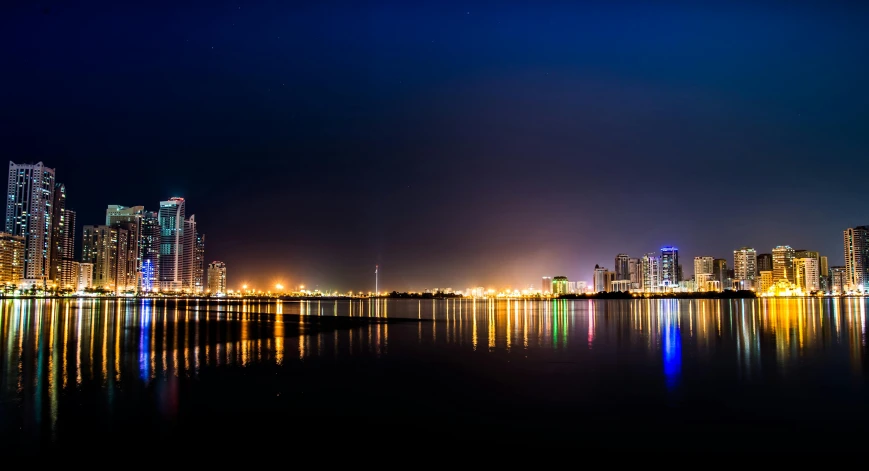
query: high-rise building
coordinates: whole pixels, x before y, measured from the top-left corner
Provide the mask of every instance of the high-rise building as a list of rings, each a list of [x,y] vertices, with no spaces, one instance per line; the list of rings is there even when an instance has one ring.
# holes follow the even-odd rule
[[[697,291],[707,291],[708,282],[713,280],[714,262],[714,258],[710,256],[696,256],[694,259],[694,286]]]
[[[87,263],[83,262],[78,264],[79,270],[79,276],[78,291],[82,291],[93,288],[93,279],[94,265],[91,263]]]
[[[141,248],[140,250],[142,218],[144,211],[144,206],[127,207],[120,205],[108,205],[106,212],[106,225],[112,227],[123,229],[127,231],[126,235],[128,239],[127,252],[124,257],[125,265],[121,268],[125,271],[123,279],[125,281],[123,291],[137,291],[141,284],[140,280]]]
[[[656,292],[660,290],[661,284],[661,261],[654,253],[650,253],[643,256],[641,260],[642,278],[642,284],[641,289],[645,292]]]
[[[759,293],[767,293],[772,288],[774,284],[773,277],[773,270],[764,270],[759,272],[759,277],[758,275],[759,283]]]
[[[547,276],[543,276],[542,279],[541,292],[545,294],[546,293],[551,293],[552,291],[552,277]]]
[[[568,278],[565,276],[554,276],[552,283],[552,295],[562,295],[568,293]]]
[[[761,271],[773,271],[773,266],[772,255],[767,253],[762,254],[757,254],[757,269],[758,273]]]
[[[577,281],[576,284],[576,292],[579,293],[586,293],[587,291],[587,282],[583,281]]]
[[[127,268],[130,254],[129,246],[132,240],[131,233],[124,228],[102,225],[85,225],[83,229],[82,262],[93,264],[93,287],[118,293],[134,291],[136,287],[136,278],[129,279]]]
[[[747,290],[753,289],[756,277],[757,269],[757,255],[755,249],[748,247],[743,247],[734,251],[734,265],[733,269],[734,271],[732,287],[736,289]]]
[[[631,289],[640,289],[642,282],[642,265],[640,259],[636,258],[630,258],[628,263],[629,281],[630,281]]]
[[[607,269],[596,265],[594,269],[593,284],[595,293],[601,292],[605,292],[608,290],[607,285],[608,277],[608,273],[609,273]]]
[[[180,292],[193,290],[193,265],[195,249],[195,218],[186,219],[184,198],[174,197],[160,203],[159,220],[161,231],[161,243],[159,267],[160,271],[160,287],[161,291]]]
[[[618,254],[615,258],[615,274],[616,280],[630,280],[630,271],[629,264],[630,258],[627,254],[621,253],[623,254]]]
[[[568,281],[567,288],[569,293],[573,294],[577,293],[577,283],[573,281]]]
[[[847,274],[847,279],[842,288],[844,292],[852,291],[857,292],[866,292],[869,285],[869,226],[858,226],[853,228],[849,228],[844,231],[844,244],[845,266]]]
[[[661,285],[666,289],[670,287],[678,287],[680,281],[678,250],[677,248],[668,246],[661,249],[661,256],[660,260],[661,266]]]
[[[150,211],[143,211],[141,221],[140,241],[141,273],[141,291],[146,292],[160,291],[160,257],[161,231],[158,213]]]
[[[718,281],[720,289],[723,289],[725,285],[725,281],[727,278],[727,270],[728,272],[727,264],[725,259],[713,259],[713,280]]]
[[[193,265],[193,284],[195,293],[201,293],[205,291],[206,283],[206,274],[204,261],[205,257],[205,235],[200,233],[197,230],[196,235],[195,249]]]
[[[44,166],[42,162],[34,164],[16,164],[10,161],[9,167],[5,233],[25,237],[24,266],[24,283],[41,288],[47,287],[47,282],[50,278],[50,263],[52,252],[51,240],[53,227],[52,222],[55,185],[55,170]]]
[[[24,278],[24,267],[23,263],[25,248],[25,242],[24,237],[12,235],[7,233],[0,232],[0,285],[18,285]]]
[[[224,262],[217,261],[208,264],[208,272],[207,277],[208,289],[208,293],[221,295],[226,293],[226,288],[227,284],[226,277],[226,266]]]
[[[832,291],[831,280],[831,275],[827,256],[820,256],[819,261],[819,272],[820,290],[825,293],[828,293]]]
[[[848,281],[848,272],[845,266],[834,266],[830,267],[831,275],[831,292],[835,294],[841,294],[846,292]]]
[[[774,282],[785,280],[793,283],[795,280],[793,267],[794,249],[789,246],[786,245],[782,246],[778,246],[772,250],[773,264],[773,270]]]
[[[66,190],[64,185],[56,182],[52,206],[52,230],[50,267],[49,272],[49,279],[57,289],[63,289],[76,290],[78,273],[68,271],[74,268],[72,264],[75,257],[75,212],[66,209]]]
[[[793,262],[794,266],[794,273],[795,279],[794,284],[798,287],[805,293],[811,293],[819,290],[820,286],[818,270],[818,259],[813,257],[806,258],[795,258]]]

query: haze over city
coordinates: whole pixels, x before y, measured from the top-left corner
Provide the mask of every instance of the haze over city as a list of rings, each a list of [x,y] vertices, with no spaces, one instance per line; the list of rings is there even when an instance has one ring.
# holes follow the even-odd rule
[[[685,261],[701,255],[731,259],[733,250],[746,245],[765,253],[778,245],[817,250],[837,266],[843,263],[842,230],[869,222],[864,199],[869,120],[867,29],[856,6],[792,6],[787,9],[718,1],[703,7],[541,4],[534,8],[506,5],[382,2],[359,8],[267,1],[257,5],[113,7],[19,4],[2,8],[0,35],[10,45],[0,83],[0,148],[7,159],[22,163],[44,161],[67,187],[67,206],[77,211],[79,224],[99,224],[108,204],[155,206],[172,196],[184,197],[208,238],[207,257],[227,262],[230,284],[302,284],[323,289],[372,289],[375,263],[381,266],[381,289],[401,291],[436,287],[537,286],[543,274],[590,281],[595,263],[609,267],[618,252],[638,256],[673,244]]]

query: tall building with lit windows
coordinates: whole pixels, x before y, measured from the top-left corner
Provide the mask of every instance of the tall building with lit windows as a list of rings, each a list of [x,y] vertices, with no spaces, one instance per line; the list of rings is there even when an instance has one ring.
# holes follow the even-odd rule
[[[794,249],[786,245],[778,246],[772,250],[774,283],[783,280],[793,283],[795,281],[793,265],[794,253]]]
[[[205,269],[205,235],[197,231],[195,234],[195,240],[193,268],[193,284],[195,293],[203,293],[206,288],[206,279],[207,273]]]
[[[186,218],[185,199],[178,197],[173,197],[166,201],[160,202],[159,221],[161,231],[159,268],[160,272],[160,290],[171,292],[186,292],[191,293],[196,291],[195,281],[197,250],[196,227],[195,217]]]
[[[129,247],[132,237],[129,231],[121,227],[102,225],[84,225],[83,229],[82,254],[82,264],[92,264],[93,268],[92,277],[92,287],[118,293],[130,292],[135,290],[135,280],[128,280],[128,258],[130,254]]]
[[[78,282],[78,276],[77,267],[74,261],[75,257],[75,241],[76,213],[66,208],[66,189],[64,185],[56,182],[52,208],[52,229],[50,269],[50,280],[56,289],[63,290],[75,290]]]
[[[629,255],[623,253],[617,255],[615,259],[615,277],[617,281],[628,280],[630,279],[630,259]]]
[[[714,263],[714,258],[710,256],[698,256],[694,258],[694,285],[696,291],[707,291],[708,281],[713,281]]]
[[[641,260],[642,281],[642,285],[640,288],[645,292],[656,292],[660,290],[661,284],[661,261],[654,253],[650,253],[643,256]]]
[[[773,272],[773,266],[772,255],[768,253],[757,254],[757,269],[758,273],[762,271],[768,271]]]
[[[568,293],[568,278],[565,276],[554,276],[552,283],[552,295],[562,295]]]
[[[51,241],[53,229],[52,225],[55,184],[55,170],[47,167],[41,162],[34,164],[17,164],[10,161],[9,166],[5,232],[15,236],[25,237],[24,266],[24,277],[23,284],[40,288],[46,287],[51,277],[50,266],[52,247]]]
[[[160,259],[161,237],[161,230],[158,213],[151,211],[145,211],[142,215],[140,237],[141,277],[141,292],[154,292],[160,290]]]
[[[541,292],[544,294],[553,292],[552,291],[552,277],[547,276],[543,276],[542,279]]]
[[[141,206],[128,207],[120,205],[108,205],[106,212],[106,225],[127,230],[128,243],[125,258],[125,266],[121,268],[126,272],[123,277],[125,284],[123,291],[138,291],[141,285],[140,277],[141,251],[140,247],[142,219],[145,207]]]
[[[867,286],[869,286],[869,226],[858,226],[853,228],[849,228],[844,231],[844,251],[845,259],[846,281],[842,288],[846,292],[850,291],[859,292],[867,292]]]
[[[668,246],[661,249],[661,256],[660,260],[661,272],[661,286],[665,288],[674,288],[679,286],[680,278],[680,268],[677,248]]]
[[[10,285],[18,285],[24,277],[24,269],[23,264],[25,243],[23,237],[0,232],[0,288]]]
[[[208,264],[207,275],[208,292],[213,295],[221,295],[226,294],[227,281],[226,280],[226,267],[225,263],[218,261],[213,261],[212,263]]]
[[[795,279],[794,284],[802,290],[806,294],[818,291],[820,286],[818,259],[813,257],[805,258],[794,258],[794,273]]]
[[[755,288],[755,283],[757,275],[757,255],[755,249],[748,247],[743,247],[733,251],[734,263],[733,289],[750,290]]]

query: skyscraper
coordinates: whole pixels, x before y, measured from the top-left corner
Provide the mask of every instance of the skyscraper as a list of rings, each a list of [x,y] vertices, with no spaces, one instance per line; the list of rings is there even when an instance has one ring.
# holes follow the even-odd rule
[[[594,293],[603,292],[607,292],[607,284],[608,270],[595,264],[593,279]]]
[[[695,291],[707,291],[707,282],[713,280],[714,262],[714,258],[710,256],[698,256],[694,258],[694,271]]]
[[[719,282],[719,289],[724,289],[728,271],[727,264],[725,259],[713,259],[713,279]]]
[[[183,198],[173,197],[166,201],[160,201],[159,222],[161,230],[160,255],[159,269],[160,273],[160,291],[180,292],[185,289],[186,274],[192,282],[192,257],[185,258],[185,243],[193,243],[193,238],[185,238],[185,202]]]
[[[641,260],[642,278],[642,288],[644,292],[656,292],[660,290],[661,282],[661,265],[660,260],[654,253],[650,253],[643,256]]]
[[[70,210],[66,209],[66,190],[64,184],[56,183],[55,188],[52,207],[52,238],[51,242],[52,250],[50,262],[50,279],[57,288],[63,290],[75,290],[78,282],[78,272],[74,262],[75,256],[75,212]]]
[[[773,266],[772,255],[767,253],[762,254],[757,254],[757,269],[758,273],[761,271],[773,271]]]
[[[626,254],[621,253],[617,255],[615,259],[615,277],[617,281],[626,280],[630,280],[630,272],[629,263],[630,257]]]
[[[642,284],[642,265],[640,259],[636,258],[630,258],[628,272],[629,270],[629,280],[631,284],[631,289],[640,289]]]
[[[42,162],[34,164],[16,164],[10,161],[9,168],[6,216],[6,232],[12,235],[25,237],[24,266],[24,283],[43,288],[50,277],[50,261],[52,253],[52,222],[55,185],[55,170],[44,166]]]
[[[774,282],[785,280],[793,283],[795,280],[793,267],[794,249],[789,246],[786,245],[782,246],[778,246],[772,250],[773,264],[773,270]]]
[[[661,256],[660,260],[661,266],[661,285],[665,288],[673,287],[674,288],[679,285],[679,267],[678,250],[677,248],[668,246],[661,249]]]
[[[128,280],[128,274],[127,270],[129,253],[130,234],[126,229],[104,225],[85,225],[83,229],[82,256],[82,264],[93,264],[92,285],[93,287],[119,293],[135,289],[135,280]]]
[[[844,292],[852,291],[861,292],[866,292],[869,284],[869,226],[858,226],[853,228],[849,228],[844,231],[844,251],[845,259],[846,281],[842,288]]]
[[[846,267],[842,266],[834,266],[830,268],[831,274],[831,292],[835,294],[841,294],[845,292],[848,282],[848,273]]]
[[[819,274],[820,288],[822,292],[828,293],[832,291],[831,280],[830,274],[831,275],[827,256],[821,256],[819,259]]]
[[[733,280],[735,289],[749,290],[754,288],[757,272],[757,255],[755,249],[748,247],[743,247],[734,251],[734,273]]]
[[[208,272],[207,276],[208,292],[212,294],[221,295],[226,293],[226,288],[227,284],[226,277],[226,267],[225,263],[218,261],[214,261],[208,265]]]
[[[123,291],[137,291],[140,287],[140,275],[141,253],[140,249],[142,216],[144,212],[144,206],[127,207],[120,205],[108,205],[106,212],[106,225],[126,230],[127,244],[127,252],[124,257],[126,263],[122,268],[125,272],[123,278],[124,282]]]
[[[204,261],[205,243],[205,235],[197,231],[195,235],[196,239],[193,266],[193,284],[195,293],[201,293],[205,291],[206,283],[206,274]]]
[[[805,293],[809,293],[818,291],[820,287],[818,269],[818,259],[813,257],[795,258],[793,262],[794,266],[795,285],[801,289]]]
[[[545,294],[546,293],[551,293],[552,291],[552,277],[547,276],[543,276],[542,279],[541,292]]]
[[[160,255],[161,231],[158,212],[146,211],[142,213],[141,226],[140,243],[141,265],[141,291],[146,292],[160,291]]]
[[[23,263],[25,242],[23,237],[0,232],[0,289],[6,285],[18,285],[24,277],[24,270]]]

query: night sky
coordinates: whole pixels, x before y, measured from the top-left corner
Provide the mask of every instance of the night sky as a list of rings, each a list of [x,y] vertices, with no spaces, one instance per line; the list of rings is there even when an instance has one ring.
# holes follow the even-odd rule
[[[671,244],[679,247],[686,276],[696,254],[727,258],[742,244],[766,253],[777,244],[821,251],[834,265],[843,263],[842,229],[869,222],[869,94],[869,12],[857,2],[818,4],[699,2],[693,7],[620,3],[610,6],[564,2],[492,5],[472,2],[272,2],[148,2],[140,7],[121,2],[4,2],[0,10],[0,153],[18,163],[41,161],[55,168],[81,224],[102,224],[106,204],[143,205],[153,210],[168,196],[184,196],[207,238],[207,259],[226,261],[231,289],[246,281],[266,288],[277,281],[319,289],[372,290],[374,265],[382,264],[381,287],[388,289],[538,287],[543,274],[590,280],[595,263],[611,268],[617,252],[638,256]]]

